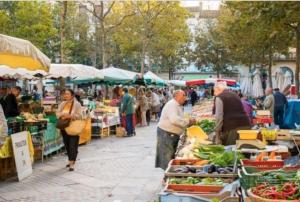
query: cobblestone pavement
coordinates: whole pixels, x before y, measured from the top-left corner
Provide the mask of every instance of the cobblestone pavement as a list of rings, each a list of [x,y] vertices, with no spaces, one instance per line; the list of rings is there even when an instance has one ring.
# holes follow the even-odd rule
[[[126,138],[118,138],[114,136],[102,139],[93,139],[90,144],[80,146],[78,160],[76,164],[76,170],[69,173],[65,167],[66,163],[66,158],[63,154],[55,156],[47,160],[42,164],[35,164],[33,174],[21,182],[17,182],[14,180],[0,183],[0,202],[4,201],[23,202],[57,202],[61,201],[80,202],[145,202],[152,201],[158,198],[157,194],[162,187],[163,171],[159,169],[154,168],[155,148],[156,142],[156,125],[154,122],[150,127],[136,128],[137,136]]]

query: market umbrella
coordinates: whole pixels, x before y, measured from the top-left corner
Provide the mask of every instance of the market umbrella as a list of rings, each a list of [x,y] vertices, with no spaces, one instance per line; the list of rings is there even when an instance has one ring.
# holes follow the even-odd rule
[[[280,89],[282,89],[284,84],[284,75],[282,71],[277,71],[275,76],[276,84],[277,84],[276,87]]]
[[[34,78],[34,76],[32,75],[27,71],[23,69],[13,69],[9,67],[4,65],[0,65],[0,77],[10,79],[30,79],[30,80]]]
[[[104,81],[108,82],[112,82],[122,83],[122,82],[126,83],[131,81],[135,81],[139,74],[139,73],[126,70],[118,68],[113,67],[109,67],[107,68],[106,68],[99,70],[99,74],[103,75],[104,77]]]
[[[50,59],[29,41],[5,35],[0,34],[0,65],[5,65],[15,69],[18,68],[24,68],[32,71],[41,70],[48,71],[50,66]]]
[[[252,88],[252,95],[254,98],[261,97],[264,95],[263,88],[262,89],[262,84],[260,76],[260,72],[257,68],[254,73],[254,76]]]
[[[288,86],[292,84],[292,76],[290,72],[289,71],[286,71],[285,75],[284,73],[284,80],[283,84],[282,89],[279,89],[282,91]]]
[[[240,79],[240,88],[243,95],[251,95],[252,89],[251,90],[252,85],[252,81],[250,76],[248,75],[246,75]]]
[[[152,72],[151,71],[147,71],[149,72],[145,73],[143,77],[146,84],[153,84],[153,83],[157,85],[165,85],[165,81],[161,78]]]
[[[166,82],[171,85],[175,86],[184,87],[186,86],[186,81],[178,80],[167,80]]]
[[[90,80],[98,78],[99,79],[103,79],[103,75],[99,72],[101,71],[99,70],[94,67],[80,64],[51,64],[48,78],[58,78],[62,77],[64,78],[68,78],[68,77],[73,79],[76,78],[81,78],[85,79]]]

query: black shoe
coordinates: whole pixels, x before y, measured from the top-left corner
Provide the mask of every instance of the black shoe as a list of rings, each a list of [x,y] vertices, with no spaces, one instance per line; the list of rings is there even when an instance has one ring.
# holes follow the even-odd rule
[[[74,171],[74,168],[71,168],[70,166],[69,171]]]
[[[69,168],[71,166],[68,164],[67,163],[66,168]]]

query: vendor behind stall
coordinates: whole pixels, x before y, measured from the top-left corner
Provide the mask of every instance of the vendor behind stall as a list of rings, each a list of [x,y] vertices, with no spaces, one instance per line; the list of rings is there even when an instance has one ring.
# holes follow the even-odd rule
[[[17,98],[20,94],[21,92],[21,88],[18,86],[16,86],[12,88],[11,93],[6,96],[4,103],[3,110],[4,108],[5,117],[15,117],[20,115],[20,111],[18,105]]]
[[[156,158],[155,167],[161,168],[165,170],[167,168],[169,161],[175,157],[175,155],[180,135],[183,133],[185,128],[190,124],[196,123],[194,122],[196,121],[192,119],[188,121],[184,119],[184,114],[183,105],[186,101],[186,95],[184,91],[180,90],[174,92],[173,96],[174,98],[167,103],[164,107],[158,124],[157,131],[157,137]]]
[[[229,91],[227,89],[226,83],[220,82],[215,85],[214,92],[216,97],[215,104],[216,128],[215,127],[216,135],[216,143],[218,144],[220,143],[224,145],[235,145],[238,138],[238,134],[237,131],[241,129],[250,129],[251,125],[248,117],[243,107],[241,100],[237,94]]]
[[[5,137],[3,136],[7,136],[8,132],[8,128],[6,119],[5,118],[3,110],[1,104],[0,107],[0,136]]]

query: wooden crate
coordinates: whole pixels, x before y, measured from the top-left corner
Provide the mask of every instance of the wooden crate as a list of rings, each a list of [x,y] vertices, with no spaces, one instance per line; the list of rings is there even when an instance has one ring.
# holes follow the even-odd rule
[[[110,128],[108,127],[106,128],[102,128],[100,136],[102,137],[100,138],[109,137],[110,135]]]
[[[5,180],[11,177],[17,176],[16,175],[16,169],[15,162],[13,157],[9,157],[11,158],[0,158],[0,181],[3,180]]]
[[[124,137],[126,134],[126,129],[122,127],[117,127],[116,130],[116,136],[119,137]]]

